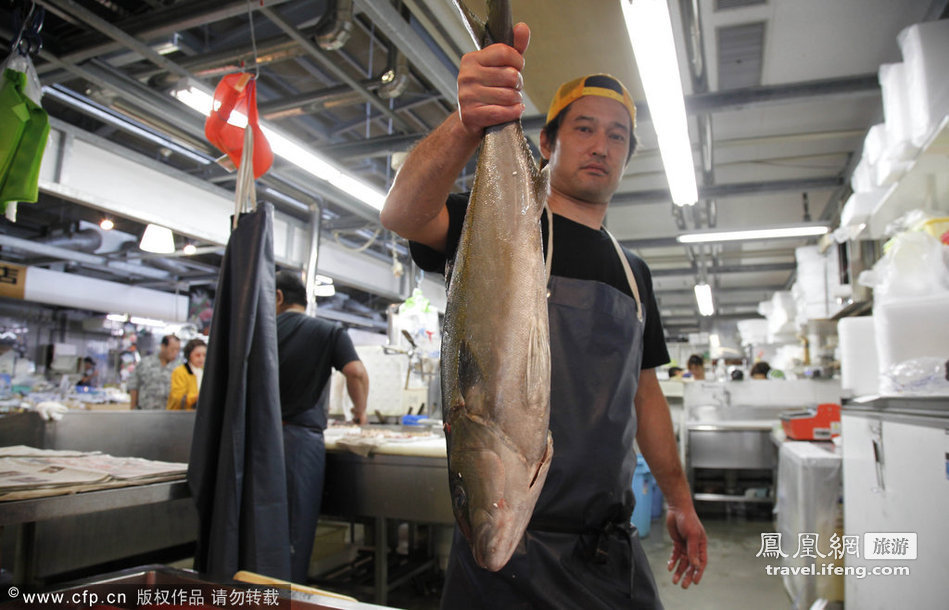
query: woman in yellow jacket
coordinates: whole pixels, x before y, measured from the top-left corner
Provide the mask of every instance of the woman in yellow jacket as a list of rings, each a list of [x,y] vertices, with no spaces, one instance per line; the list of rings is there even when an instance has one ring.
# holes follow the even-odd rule
[[[204,364],[207,350],[206,343],[201,339],[196,338],[189,341],[184,348],[185,363],[177,367],[172,371],[170,392],[168,397],[167,410],[193,410],[197,402],[203,371]]]

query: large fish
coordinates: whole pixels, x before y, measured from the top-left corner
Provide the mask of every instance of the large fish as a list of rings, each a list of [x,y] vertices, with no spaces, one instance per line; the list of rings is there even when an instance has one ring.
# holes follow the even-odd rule
[[[449,282],[441,357],[442,402],[448,410],[445,425],[452,504],[457,523],[469,542],[477,564],[495,572],[508,562],[524,533],[544,483],[554,451],[549,429],[550,363],[545,262],[543,257],[540,218],[547,192],[547,173],[538,171],[518,120],[487,129],[482,143],[474,184]],[[509,2],[489,2],[488,39],[511,43],[513,38]]]

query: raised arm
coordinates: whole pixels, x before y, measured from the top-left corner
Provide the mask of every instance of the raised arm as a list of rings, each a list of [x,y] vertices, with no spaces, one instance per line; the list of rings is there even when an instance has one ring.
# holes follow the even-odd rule
[[[410,153],[399,172],[388,194],[380,218],[383,226],[407,239],[422,243],[440,251],[445,251],[448,226],[448,215],[445,203],[456,179],[480,144],[485,128],[520,118],[524,108],[521,92],[523,82],[521,74],[524,64],[523,54],[528,46],[530,33],[527,25],[520,23],[514,27],[514,47],[496,44],[463,56],[459,67],[458,86],[458,111],[452,114]]]

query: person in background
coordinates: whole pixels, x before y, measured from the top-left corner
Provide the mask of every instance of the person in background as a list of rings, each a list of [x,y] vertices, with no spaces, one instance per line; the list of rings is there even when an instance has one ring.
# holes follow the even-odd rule
[[[195,338],[188,341],[183,350],[185,362],[173,370],[171,376],[171,383],[166,408],[170,410],[193,410],[197,402],[203,374],[203,369],[207,351],[207,345],[205,341],[199,338]]]
[[[353,403],[353,419],[360,425],[366,424],[369,377],[365,367],[359,359],[349,335],[340,324],[306,315],[307,295],[305,287],[299,275],[289,271],[276,272],[276,301],[280,399],[283,423],[291,552],[291,581],[305,584],[321,505],[325,465],[325,449],[323,431],[327,425],[327,405],[330,376],[333,368],[342,372],[346,379],[347,391]]]
[[[687,363],[687,367],[691,377],[695,380],[705,380],[705,364],[704,359],[701,355],[693,354],[690,357]]]
[[[180,350],[180,340],[174,334],[163,336],[158,353],[142,359],[137,365],[128,382],[128,388],[131,399],[131,408],[149,410],[162,409],[166,408],[171,385],[171,375]]]
[[[671,366],[668,370],[669,379],[677,379],[681,380],[684,370],[680,367],[675,366]]]
[[[755,363],[750,371],[750,375],[752,379],[767,379],[769,373],[771,369],[770,365],[765,361],[760,361]]]
[[[98,376],[98,373],[96,363],[94,359],[88,356],[83,358],[82,372],[82,376],[78,382],[76,383],[77,387],[93,387]]]
[[[611,75],[592,74],[564,83],[554,95],[540,139],[540,149],[550,173],[546,212],[539,218],[551,271],[549,290],[551,389],[550,427],[555,447],[549,473],[527,529],[509,563],[497,573],[479,568],[460,529],[456,526],[441,602],[443,608],[662,608],[652,573],[630,519],[634,501],[631,490],[636,458],[634,437],[669,504],[665,524],[675,546],[668,567],[683,587],[699,582],[707,561],[707,537],[695,510],[679,458],[669,409],[658,382],[657,369],[669,361],[648,265],[641,259],[617,244],[603,226],[608,206],[621,181],[628,158],[635,151],[635,106],[627,89]],[[514,25],[514,46],[496,44],[463,56],[458,73],[458,108],[411,152],[396,177],[380,216],[383,226],[409,240],[414,261],[425,271],[441,271],[455,255],[468,205],[467,195],[451,192],[456,179],[483,140],[485,128],[518,119],[523,112],[521,72],[530,32],[524,23]]]

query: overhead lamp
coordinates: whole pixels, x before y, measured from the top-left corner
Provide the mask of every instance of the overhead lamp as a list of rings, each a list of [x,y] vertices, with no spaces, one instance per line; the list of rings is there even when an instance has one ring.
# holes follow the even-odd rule
[[[314,176],[329,183],[338,189],[348,194],[376,211],[381,211],[385,198],[384,193],[309,150],[302,144],[262,123],[261,128],[269,143],[274,154],[295,165]],[[210,114],[214,101],[211,94],[191,84],[191,86],[173,91],[172,95],[183,103],[206,116]],[[246,126],[247,122],[246,116],[232,112],[227,123],[240,127]]]
[[[649,109],[650,117],[658,138],[658,144],[673,202],[679,206],[694,205],[698,199],[694,165],[671,21],[666,0],[620,0],[624,18]]]
[[[183,248],[183,253],[186,255],[194,255],[197,251],[196,246],[192,243],[187,243]]]
[[[706,231],[682,234],[676,237],[677,242],[688,244],[773,239],[808,237],[826,234],[829,229],[826,225],[804,224],[776,227],[769,227],[746,230],[722,231]]]
[[[694,286],[694,291],[699,312],[702,316],[710,316],[714,314],[714,306],[711,288],[707,283],[701,283]]]
[[[121,314],[111,313],[106,316],[107,320],[115,322],[124,323],[129,321],[129,316],[126,314]]]
[[[109,217],[104,217],[99,224],[100,228],[105,231],[111,231],[114,227],[114,223]]]
[[[175,245],[172,231],[166,227],[149,223],[144,232],[139,246],[141,250],[148,252],[166,254],[170,254],[175,252]]]

